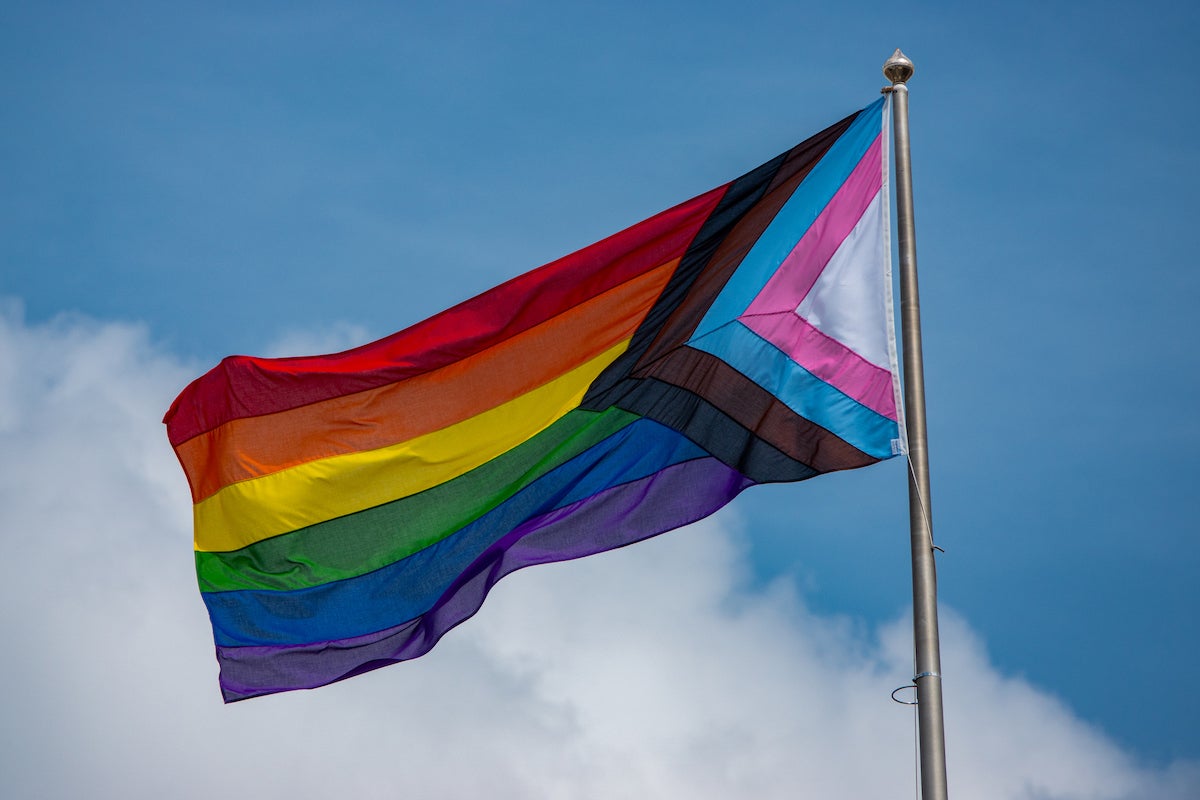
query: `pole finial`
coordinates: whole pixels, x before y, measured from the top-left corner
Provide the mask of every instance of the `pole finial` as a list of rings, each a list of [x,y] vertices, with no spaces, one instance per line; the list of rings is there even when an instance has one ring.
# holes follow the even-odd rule
[[[885,63],[883,67],[883,74],[893,85],[906,83],[912,76],[914,72],[914,64],[898,47],[893,54]]]

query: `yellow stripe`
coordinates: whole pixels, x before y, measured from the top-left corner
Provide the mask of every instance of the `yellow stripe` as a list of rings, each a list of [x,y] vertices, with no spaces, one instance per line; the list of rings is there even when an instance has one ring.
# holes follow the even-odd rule
[[[628,339],[561,376],[506,403],[446,428],[391,446],[314,461],[226,487],[194,506],[195,550],[218,552],[234,550],[267,538],[415,494],[463,474],[500,455],[543,430],[578,405],[593,380],[628,347]]]

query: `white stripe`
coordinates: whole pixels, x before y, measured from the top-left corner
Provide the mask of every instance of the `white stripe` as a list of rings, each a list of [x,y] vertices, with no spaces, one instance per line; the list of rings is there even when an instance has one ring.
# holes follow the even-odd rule
[[[861,218],[837,249],[811,289],[800,303],[795,312],[820,331],[882,369],[887,369],[890,363],[886,325],[882,324],[886,317],[887,292],[882,290],[886,259],[883,234],[883,193],[881,190],[866,208]]]

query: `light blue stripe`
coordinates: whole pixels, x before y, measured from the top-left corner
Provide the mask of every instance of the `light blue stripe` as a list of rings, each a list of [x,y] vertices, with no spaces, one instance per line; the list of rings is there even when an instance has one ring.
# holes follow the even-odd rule
[[[819,425],[871,456],[881,459],[893,457],[892,440],[899,438],[898,423],[863,405],[794,362],[784,353],[736,320],[691,343],[690,346],[712,354],[739,371],[803,417]]]
[[[882,108],[884,100],[880,99],[863,110],[847,130],[809,173],[753,246],[707,312],[692,337],[698,338],[739,317],[755,298],[834,196],[882,130]]]

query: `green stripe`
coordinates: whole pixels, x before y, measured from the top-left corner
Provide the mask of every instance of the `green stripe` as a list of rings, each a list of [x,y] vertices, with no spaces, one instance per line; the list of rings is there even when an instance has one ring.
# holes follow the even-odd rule
[[[461,476],[413,496],[267,539],[233,552],[195,552],[196,566],[201,592],[247,589],[286,590],[310,587],[367,573],[424,549],[486,513],[540,477],[638,419],[637,415],[611,408],[601,412],[573,410],[539,434],[502,455]]]

